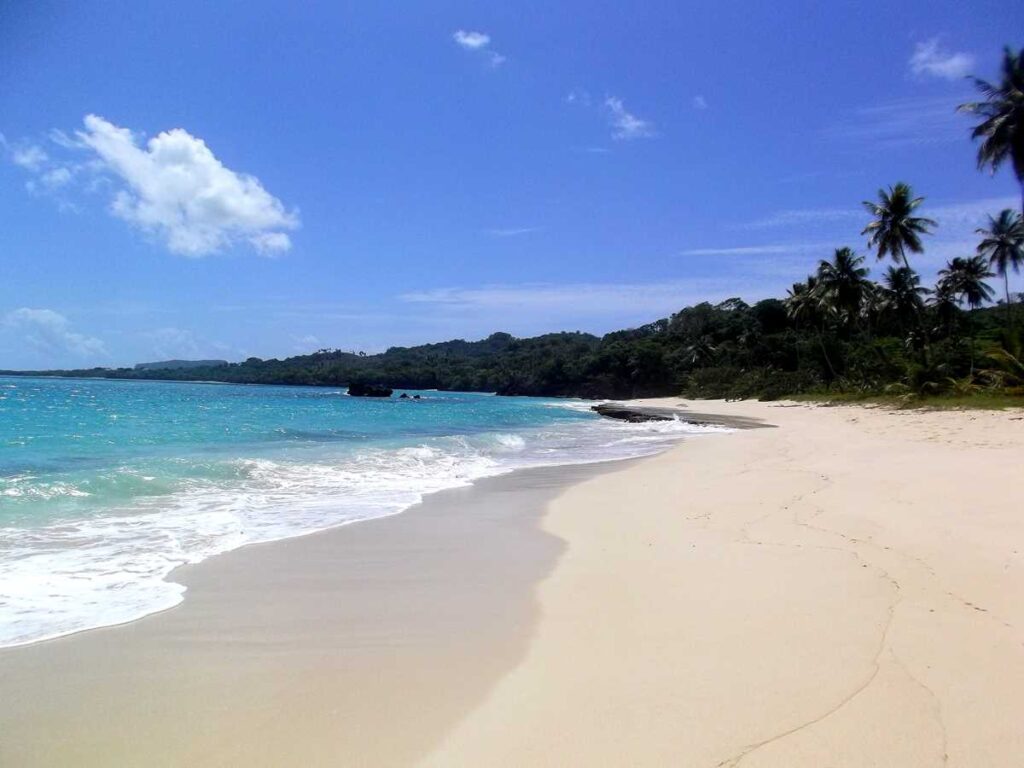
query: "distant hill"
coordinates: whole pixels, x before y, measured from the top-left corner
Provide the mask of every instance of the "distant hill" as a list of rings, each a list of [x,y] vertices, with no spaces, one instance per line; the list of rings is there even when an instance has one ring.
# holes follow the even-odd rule
[[[1016,356],[989,355],[1006,335],[1005,307],[996,306],[970,311],[924,305],[918,311],[929,337],[927,348],[907,341],[905,320],[884,308],[864,320],[865,327],[843,325],[841,315],[818,314],[814,323],[792,317],[785,301],[766,299],[750,305],[736,298],[716,304],[702,303],[646,325],[597,336],[578,332],[554,333],[526,339],[499,332],[478,341],[455,340],[409,347],[392,347],[376,355],[329,349],[285,359],[249,358],[240,362],[170,360],[117,369],[101,368],[32,372],[0,371],[0,375],[36,375],[341,387],[380,386],[396,390],[469,390],[511,395],[570,396],[613,399],[686,393],[690,397],[776,397],[804,392],[847,391],[856,393],[941,392],[978,370],[980,388],[999,384],[1004,392],[1024,393]]]
[[[156,362],[139,363],[134,366],[134,371],[173,370],[180,370],[198,368],[211,368],[229,365],[226,360],[169,360]]]

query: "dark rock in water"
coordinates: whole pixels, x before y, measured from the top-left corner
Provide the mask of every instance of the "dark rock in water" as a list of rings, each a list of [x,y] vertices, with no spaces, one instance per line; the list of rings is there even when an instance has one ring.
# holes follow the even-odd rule
[[[402,393],[399,398],[400,399],[410,399],[410,396],[406,393]]]
[[[418,394],[417,394],[413,396],[414,401],[415,400],[420,400],[421,398],[422,397]]]
[[[348,395],[356,397],[375,397],[386,398],[391,396],[393,392],[392,388],[377,384],[370,384],[362,382],[354,382],[349,384],[348,391]]]
[[[625,406],[614,404],[601,404],[591,407],[594,411],[603,416],[633,423],[637,423],[653,421],[673,421],[675,417],[657,411]]]

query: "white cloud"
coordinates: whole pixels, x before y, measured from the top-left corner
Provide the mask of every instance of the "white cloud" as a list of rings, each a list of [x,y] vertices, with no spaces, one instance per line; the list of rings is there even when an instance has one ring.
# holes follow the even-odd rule
[[[201,256],[217,252],[245,241],[261,252],[278,252],[290,249],[291,241],[286,232],[299,226],[298,214],[286,210],[279,200],[267,192],[256,177],[228,170],[214,155],[202,140],[179,128],[162,132],[141,147],[131,132],[94,115],[88,115],[84,121],[86,130],[75,132],[79,144],[94,153],[104,172],[112,176],[118,185],[111,207],[113,214],[142,229],[160,236],[172,252],[190,256]]]
[[[869,218],[862,207],[845,208],[815,208],[783,210],[740,226],[751,229],[793,227],[804,229],[830,227],[833,232],[841,225],[844,231],[857,234]],[[1020,203],[1014,197],[995,197],[975,200],[936,204],[927,198],[920,209],[921,215],[934,219],[940,224],[937,234],[955,229],[962,230],[966,227],[971,232],[985,221],[985,216],[1009,207],[1013,208]],[[875,194],[866,194],[865,198],[873,198]]]
[[[55,129],[48,135],[59,156],[54,158],[37,145],[10,146],[5,140],[0,145],[8,150],[11,160],[32,174],[25,187],[32,193],[52,195],[62,210],[78,210],[72,192],[91,194],[112,192],[111,213],[162,240],[172,252],[198,257],[246,243],[262,254],[274,254],[289,250],[292,242],[287,232],[300,226],[297,212],[289,211],[252,176],[230,170],[221,163],[203,141],[180,128],[162,132],[141,146],[134,134],[93,114],[84,119],[84,129],[71,136]]]
[[[760,256],[776,258],[791,253],[804,271],[811,269],[813,259],[829,257],[833,248],[847,245],[868,258],[868,264],[876,274],[885,266],[884,262],[877,264],[873,253],[866,247],[866,237],[860,234],[869,217],[863,210],[851,207],[785,210],[742,226],[746,228],[787,228],[810,239],[802,242],[735,247],[694,249],[683,254],[693,256]],[[985,224],[988,215],[993,215],[1005,208],[1017,209],[1019,199],[1007,196],[960,201],[937,202],[927,198],[919,210],[920,215],[933,219],[939,224],[924,241],[925,253],[910,256],[911,265],[920,272],[926,284],[934,280],[936,271],[955,256],[968,256],[974,253],[978,242],[975,230]],[[874,194],[865,194],[864,198],[873,198]]]
[[[630,140],[655,136],[653,126],[650,122],[635,115],[627,110],[620,98],[609,96],[604,100],[604,105],[609,115],[609,119],[613,130],[612,137],[621,140]]]
[[[863,209],[851,208],[822,208],[818,209],[797,209],[783,210],[739,226],[743,228],[754,229],[784,227],[794,226],[801,227],[812,227],[827,223],[831,224],[837,222],[859,220],[864,218]]]
[[[1020,202],[1018,198],[1009,196],[999,197],[933,205],[929,205],[927,199],[920,209],[922,215],[936,220],[942,229],[967,229],[972,235],[975,229],[985,223],[988,215],[994,215],[1005,208],[1016,209]]]
[[[492,228],[484,230],[485,233],[492,236],[501,238],[518,236],[533,233],[539,230],[535,227],[520,227],[516,228]]]
[[[969,74],[974,65],[974,57],[968,53],[947,51],[941,48],[938,36],[916,44],[908,63],[911,72],[917,76],[929,76],[949,80],[954,80],[964,77]]]
[[[953,105],[948,98],[914,98],[859,108],[843,116],[842,120],[825,129],[824,135],[828,138],[861,144],[870,144],[873,149],[902,147],[963,141],[968,127],[962,116],[956,113]]]
[[[694,109],[701,110],[705,110],[709,107],[705,97],[702,95],[695,95],[692,100],[692,105]]]
[[[453,39],[457,44],[466,49],[475,50],[488,46],[491,40],[490,36],[484,33],[476,31],[468,31],[460,29],[453,33]]]
[[[108,355],[102,340],[73,331],[66,317],[50,309],[24,307],[9,312],[4,319],[4,327],[18,334],[24,342],[49,355],[57,355],[69,353],[81,358],[91,358]]]
[[[488,34],[477,31],[470,31],[459,29],[452,36],[454,41],[461,47],[467,50],[479,52],[484,55],[490,66],[497,67],[507,61],[506,56],[489,48],[492,39]]]
[[[784,244],[763,244],[747,246],[729,247],[714,247],[682,250],[681,255],[688,256],[747,256],[795,254],[828,248],[828,243],[798,243]]]
[[[286,233],[280,232],[266,232],[253,235],[249,238],[250,242],[260,253],[269,254],[283,252],[289,250],[291,246],[291,242],[290,238]]]
[[[46,164],[49,159],[47,153],[40,147],[32,144],[19,147],[15,147],[11,149],[11,160],[17,165],[31,171],[36,171],[42,168]]]
[[[610,329],[641,324],[704,301],[716,302],[735,296],[756,300],[782,291],[792,280],[787,272],[758,270],[756,265],[742,277],[696,277],[690,279],[627,283],[597,283],[490,285],[473,288],[443,288],[405,294],[399,297],[403,301],[425,307],[437,321],[451,321],[452,327],[501,328],[520,335],[575,328]]]

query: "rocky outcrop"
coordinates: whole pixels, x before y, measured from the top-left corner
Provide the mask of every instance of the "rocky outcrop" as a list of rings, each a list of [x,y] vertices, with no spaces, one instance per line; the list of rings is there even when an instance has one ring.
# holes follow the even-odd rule
[[[611,403],[592,406],[592,410],[603,416],[633,423],[637,423],[653,421],[671,421],[675,419],[673,415],[649,409],[625,406]]]
[[[389,387],[377,384],[370,384],[362,382],[351,382],[348,387],[348,395],[355,397],[373,397],[384,398],[391,397],[393,390]]]
[[[670,421],[677,420],[700,426],[719,426],[737,429],[750,429],[771,427],[775,426],[758,419],[732,415],[697,413],[683,408],[629,405],[619,403],[604,403],[592,406],[592,410],[603,416],[633,423],[656,421]]]

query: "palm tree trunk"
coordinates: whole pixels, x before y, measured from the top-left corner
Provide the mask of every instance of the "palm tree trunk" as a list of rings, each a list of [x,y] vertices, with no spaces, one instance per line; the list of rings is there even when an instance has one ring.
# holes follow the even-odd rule
[[[1010,294],[1008,284],[1008,278],[1009,268],[1004,271],[1004,282],[1006,302],[1007,328],[1008,332],[1010,330],[1012,323],[1012,319],[1010,298]]]
[[[833,379],[837,378],[836,372],[828,354],[824,341],[824,327],[819,332],[818,337],[819,345],[831,375]]]

